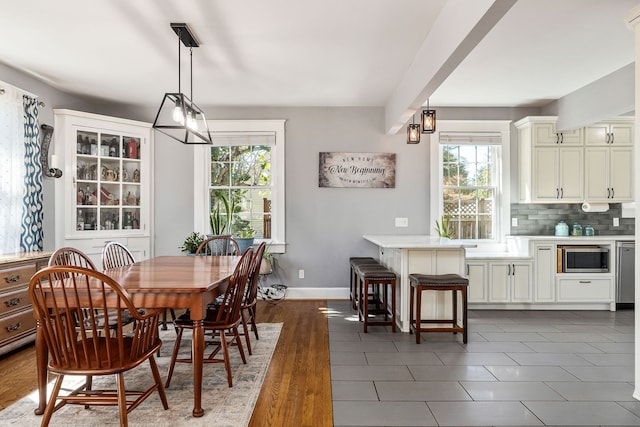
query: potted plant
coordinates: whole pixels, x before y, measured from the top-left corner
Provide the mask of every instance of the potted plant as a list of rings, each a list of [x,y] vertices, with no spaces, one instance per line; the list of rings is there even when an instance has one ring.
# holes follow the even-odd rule
[[[216,198],[215,206],[210,215],[210,224],[212,235],[223,235],[227,230],[231,231],[231,220],[232,218],[230,205],[226,196],[222,193],[219,193]],[[225,211],[220,211],[222,207]]]
[[[450,215],[442,215],[440,221],[436,220],[436,225],[435,230],[441,238],[451,238],[452,234],[450,226]]]
[[[233,237],[237,242],[240,248],[240,252],[243,253],[248,247],[252,246],[254,242],[254,238],[255,230],[250,226],[248,221],[238,219],[238,222],[241,222],[242,225],[236,226],[236,230]]]
[[[199,233],[194,231],[187,237],[183,243],[179,248],[182,252],[186,252],[188,254],[194,254],[201,243],[205,240],[205,236]]]

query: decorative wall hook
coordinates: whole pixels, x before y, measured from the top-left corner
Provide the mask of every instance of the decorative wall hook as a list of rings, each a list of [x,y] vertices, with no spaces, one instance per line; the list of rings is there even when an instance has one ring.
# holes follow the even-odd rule
[[[41,124],[42,133],[41,148],[40,158],[43,170],[43,173],[46,177],[59,178],[62,176],[62,170],[57,168],[49,167],[48,155],[49,147],[51,142],[52,134],[54,129],[51,125]]]

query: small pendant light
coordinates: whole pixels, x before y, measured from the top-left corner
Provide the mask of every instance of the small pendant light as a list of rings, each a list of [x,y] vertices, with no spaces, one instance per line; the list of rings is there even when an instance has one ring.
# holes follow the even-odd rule
[[[412,117],[412,123],[408,125],[407,130],[407,144],[418,144],[420,141],[420,128],[421,130],[420,124],[415,124],[415,113]]]

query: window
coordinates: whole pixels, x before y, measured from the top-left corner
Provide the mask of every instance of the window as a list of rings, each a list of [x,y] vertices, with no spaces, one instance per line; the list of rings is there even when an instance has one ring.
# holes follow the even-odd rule
[[[509,216],[509,166],[507,161],[509,154],[509,125],[502,122],[472,122],[453,122],[443,126],[439,122],[441,129],[436,135],[438,142],[431,155],[438,160],[437,175],[432,174],[432,179],[438,179],[437,192],[432,193],[432,216],[435,220],[443,216],[448,216],[451,237],[457,239],[500,241],[509,229],[504,223]]]
[[[196,197],[196,226],[209,235],[212,231],[212,225],[220,230],[221,234],[241,235],[243,231],[252,230],[255,238],[271,243],[270,252],[283,252],[285,239],[284,230],[284,120],[239,120],[235,121],[209,121],[214,145],[197,147],[195,160],[196,170],[195,177],[196,195],[201,193],[202,197]],[[214,224],[209,221],[213,212]]]

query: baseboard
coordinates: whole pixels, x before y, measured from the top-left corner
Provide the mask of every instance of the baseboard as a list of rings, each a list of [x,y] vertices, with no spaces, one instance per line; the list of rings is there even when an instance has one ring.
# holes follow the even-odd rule
[[[340,300],[349,299],[349,288],[342,287],[338,288],[310,288],[306,287],[302,288],[294,288],[288,287],[286,297],[288,299],[331,299]]]

